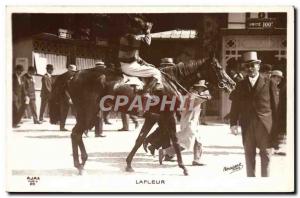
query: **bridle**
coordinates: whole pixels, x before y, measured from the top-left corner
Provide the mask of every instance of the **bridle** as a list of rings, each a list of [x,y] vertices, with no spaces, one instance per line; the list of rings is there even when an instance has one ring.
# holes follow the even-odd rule
[[[232,89],[224,82],[223,77],[221,73],[222,72],[218,72],[217,69],[218,68],[220,67],[217,67],[215,61],[213,62],[215,63],[211,63],[214,73],[215,72],[217,79],[218,83],[218,87],[221,89],[227,88],[225,89],[230,90]],[[222,69],[221,67],[220,69]]]

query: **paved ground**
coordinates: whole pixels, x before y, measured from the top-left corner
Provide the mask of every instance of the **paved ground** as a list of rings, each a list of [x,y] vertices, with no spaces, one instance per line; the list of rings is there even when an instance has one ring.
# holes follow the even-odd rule
[[[34,125],[31,120],[25,120],[21,127],[12,131],[9,144],[10,146],[9,158],[12,175],[19,178],[24,178],[28,176],[34,176],[45,177],[49,176],[69,178],[77,176],[77,171],[73,166],[70,135],[74,120],[68,120],[68,126],[69,132],[62,132],[58,131],[59,126],[46,123],[39,125]],[[134,173],[128,173],[124,171],[125,165],[125,158],[132,147],[138,134],[140,128],[127,132],[120,132],[116,130],[121,128],[121,121],[116,119],[112,121],[113,125],[104,125],[105,138],[94,138],[94,131],[89,131],[89,137],[84,137],[84,141],[89,156],[82,178],[91,176],[111,178],[115,176],[131,176],[144,178],[145,177],[158,178],[156,177],[182,176],[182,171],[176,166],[176,162],[166,162],[162,165],[159,165],[158,156],[153,157],[149,154],[146,154],[142,148],[139,149],[133,162]],[[189,171],[190,177],[201,179],[202,178],[245,178],[246,173],[245,169],[244,154],[241,142],[241,135],[235,136],[229,133],[229,126],[225,124],[211,124],[206,126],[201,126],[204,149],[202,161],[205,165],[200,167],[191,166],[192,158],[192,152],[183,152],[183,160]],[[271,172],[272,176],[283,177],[287,174],[285,167],[287,161],[285,156],[276,155],[272,157]],[[224,171],[224,167],[230,167],[240,163],[242,164],[242,169],[236,172]],[[259,159],[257,154],[257,171],[259,176]],[[129,125],[133,129],[133,123]]]
[[[14,130],[12,136],[14,143],[11,154],[12,160],[22,160],[22,163],[13,163],[13,173],[19,175],[37,172],[41,175],[71,175],[76,172],[72,167],[70,132],[61,132],[57,130],[58,126],[45,123],[38,125],[31,124],[31,120],[26,120],[20,128]],[[117,131],[121,126],[121,120],[111,120],[113,124],[104,126],[104,130],[105,138],[94,138],[94,131],[89,131],[89,137],[84,137],[84,141],[89,157],[86,166],[86,170],[87,174],[124,174],[125,158],[132,147],[138,134],[140,128],[127,132],[121,132]],[[223,169],[241,162],[244,166],[244,157],[240,134],[236,136],[229,133],[229,126],[224,124],[212,124],[205,126],[201,126],[202,136],[202,142],[204,146],[204,151],[202,161],[206,166],[200,167],[190,167],[192,159],[192,152],[183,152],[184,162],[188,167],[191,174],[208,175],[214,175],[225,174]],[[141,147],[133,161],[133,166],[138,174],[181,174],[175,162],[166,162],[163,166],[159,165],[157,156],[154,158],[148,154],[147,155]],[[284,167],[284,163],[285,156],[274,156],[271,169],[274,174],[282,174],[282,171],[275,171],[275,169],[280,169]],[[69,119],[69,123],[66,127],[71,131],[74,121]],[[245,175],[245,166],[241,171],[235,172],[236,175]],[[135,128],[130,124],[131,129]]]

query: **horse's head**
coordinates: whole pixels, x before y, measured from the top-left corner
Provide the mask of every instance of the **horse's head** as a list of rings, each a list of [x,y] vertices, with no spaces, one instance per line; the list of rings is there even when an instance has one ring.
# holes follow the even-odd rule
[[[220,64],[217,59],[213,56],[207,59],[206,59],[201,69],[202,78],[209,82],[210,86],[219,87],[217,88],[223,89],[227,92],[229,92],[229,93],[235,89],[236,84],[229,76]]]

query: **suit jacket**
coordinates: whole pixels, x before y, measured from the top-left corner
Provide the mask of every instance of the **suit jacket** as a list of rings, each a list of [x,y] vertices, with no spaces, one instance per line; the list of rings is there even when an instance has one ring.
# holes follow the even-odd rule
[[[25,93],[24,86],[22,79],[22,77],[20,77],[20,82],[19,82],[16,74],[13,74],[13,102],[15,102],[16,106],[19,107],[23,104],[21,103],[24,102],[24,97]]]
[[[287,108],[287,87],[285,83],[284,82],[280,89],[279,105],[278,110],[278,117],[277,115],[279,122],[279,130],[284,133],[286,133],[287,128],[286,130]]]
[[[25,92],[25,96],[28,96],[31,100],[35,100],[35,84],[34,80],[32,76],[29,76],[27,73],[22,76],[22,77],[24,84]]]
[[[278,135],[287,133],[286,132],[286,128],[287,110],[287,92],[286,88],[287,88],[285,83],[283,81],[279,88],[279,98],[277,110],[276,119],[275,117],[276,126],[274,126]]]
[[[276,93],[275,90],[275,84],[268,78],[264,77],[260,75],[256,83],[253,88],[251,85],[248,78],[246,78],[238,84],[237,88],[232,98],[231,123],[230,121],[231,126],[236,125],[238,120],[239,120],[242,130],[243,136],[246,131],[249,124],[256,115],[265,127],[269,135],[273,129],[273,119],[275,115],[275,102],[274,97]]]
[[[42,82],[41,95],[39,95],[43,98],[49,98],[50,94],[52,90],[52,86],[53,82],[52,77],[50,76],[46,73],[42,78]]]

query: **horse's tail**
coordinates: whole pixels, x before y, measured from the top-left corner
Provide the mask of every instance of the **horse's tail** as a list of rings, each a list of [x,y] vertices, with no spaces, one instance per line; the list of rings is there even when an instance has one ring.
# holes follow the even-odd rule
[[[57,124],[60,119],[60,106],[62,101],[61,100],[62,95],[64,92],[65,86],[62,86],[67,82],[64,82],[64,80],[61,75],[56,77],[55,76],[55,80],[53,84],[52,89],[48,102],[49,111],[50,123],[53,124]]]

